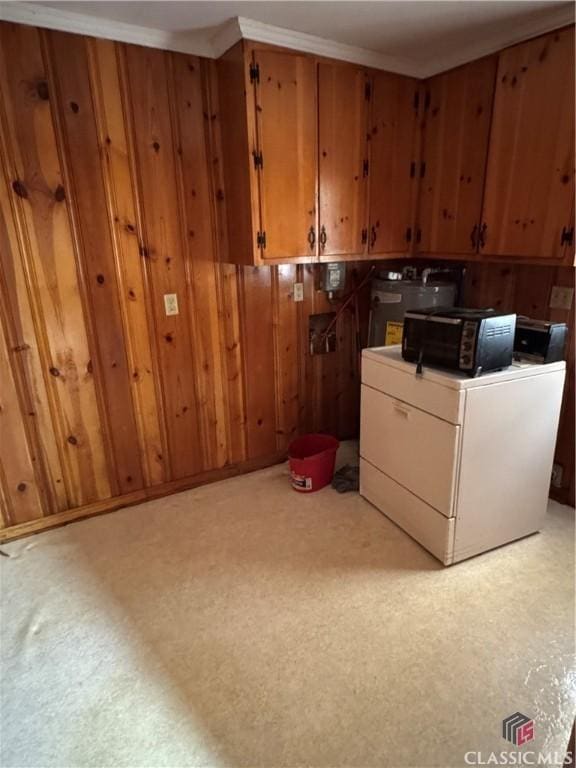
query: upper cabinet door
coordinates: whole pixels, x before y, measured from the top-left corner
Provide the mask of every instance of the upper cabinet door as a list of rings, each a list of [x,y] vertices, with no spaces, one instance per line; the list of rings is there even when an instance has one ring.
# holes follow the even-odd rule
[[[574,194],[574,31],[571,27],[507,49],[500,54],[494,107],[483,214],[484,242],[483,252],[502,256],[561,259],[564,255],[571,226],[571,211]]]
[[[415,208],[418,185],[417,176],[419,172],[417,168],[419,125],[418,113],[420,98],[417,81],[403,76],[381,72],[375,74],[372,83],[372,98],[370,122],[369,231],[369,254],[405,253],[410,249],[412,240]]]
[[[261,249],[262,258],[289,259],[301,258],[307,260],[316,255],[317,231],[316,192],[317,166],[317,89],[315,60],[307,56],[267,51],[256,51],[253,62],[258,65],[258,80],[255,87],[257,144],[253,152],[254,161],[258,166],[261,224],[261,230],[265,238],[265,247]]]
[[[320,155],[319,159],[320,257],[345,256],[359,255],[365,252],[367,236],[367,177],[368,173],[367,132],[368,78],[363,70],[348,64],[319,63],[319,139]]]
[[[473,253],[477,250],[495,81],[497,57],[489,57],[471,63],[432,78],[426,84],[426,105],[422,153],[419,219],[419,252],[461,254]]]

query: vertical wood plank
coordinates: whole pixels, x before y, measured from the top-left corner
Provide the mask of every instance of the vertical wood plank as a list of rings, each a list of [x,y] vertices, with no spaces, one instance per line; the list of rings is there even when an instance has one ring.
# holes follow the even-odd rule
[[[167,430],[171,476],[177,478],[193,474],[203,469],[194,368],[196,361],[193,354],[186,272],[186,250],[183,242],[180,218],[182,212],[173,141],[170,105],[168,95],[168,55],[158,50],[140,48],[135,46],[121,46],[126,64],[127,86],[131,126],[139,175],[139,195],[142,206],[144,239],[140,246],[141,256],[145,261],[154,309],[155,331],[158,341],[158,368],[161,374]],[[168,294],[177,294],[179,314],[167,316],[163,297]]]
[[[315,306],[316,293],[315,286],[316,270],[314,265],[302,265],[300,269],[300,278],[304,288],[304,299],[299,308],[299,315],[301,327],[300,336],[304,359],[302,363],[300,413],[300,421],[303,432],[315,432],[317,427],[315,417],[317,410],[317,378],[316,374],[318,358],[310,354],[309,330],[309,317],[316,313]]]
[[[134,413],[117,280],[115,258],[108,214],[108,202],[102,174],[102,162],[90,83],[86,41],[83,37],[60,32],[45,33],[53,68],[67,165],[69,170],[71,190],[61,192],[72,196],[72,212],[77,218],[83,277],[91,319],[89,327],[94,333],[92,363],[95,377],[103,389],[103,414],[113,456],[113,464],[120,494],[144,487]]]
[[[243,267],[241,292],[242,342],[246,398],[246,429],[248,458],[256,458],[276,452],[276,407],[273,322],[272,287],[271,267]]]
[[[465,305],[478,308],[486,308],[490,307],[504,311],[513,311],[515,301],[517,272],[513,266],[497,264],[483,264],[475,262],[466,264],[466,273],[464,289]]]
[[[184,213],[183,224],[183,237],[187,248],[186,271],[189,286],[192,321],[192,336],[195,353],[195,370],[203,464],[204,470],[222,466],[227,462],[227,434],[223,363],[220,353],[221,342],[218,303],[218,292],[210,186],[208,174],[207,143],[200,62],[198,58],[174,54],[170,55],[173,80],[171,97],[177,134],[177,163],[182,191]]]
[[[0,28],[0,79],[5,85],[3,95],[12,203],[25,252],[26,272],[38,325],[36,330],[44,364],[48,366],[50,398],[53,403],[54,428],[62,459],[67,496],[71,507],[110,497],[111,490],[86,330],[59,156],[51,113],[52,85],[47,79],[38,31],[31,27],[3,24]]]
[[[202,64],[206,109],[211,191],[215,240],[214,245],[215,261],[219,262],[216,272],[217,301],[220,320],[220,351],[225,379],[227,416],[226,420],[228,460],[231,464],[242,461],[247,457],[245,407],[241,341],[239,301],[239,268],[223,262],[223,258],[228,256],[227,201],[225,193],[222,136],[222,117],[218,87],[218,69],[216,63],[204,60]]]
[[[225,264],[220,267],[222,336],[225,353],[225,365],[228,393],[229,462],[234,463],[244,461],[248,456],[246,426],[246,400],[244,383],[242,331],[240,309],[241,300],[239,294],[242,283],[241,267]]]
[[[116,44],[110,40],[88,40],[92,90],[108,198],[109,214],[113,223],[112,230],[121,309],[124,321],[126,350],[134,403],[140,454],[145,486],[157,485],[167,480],[164,458],[166,451],[164,444],[162,403],[157,391],[157,374],[155,368],[153,327],[150,322],[146,287],[138,245],[142,240],[135,186],[131,174],[129,149],[124,117]]]
[[[293,265],[281,265],[272,269],[273,283],[274,325],[276,364],[275,378],[276,382],[277,430],[277,450],[286,450],[291,440],[299,433],[300,367],[301,351],[298,338],[298,315],[297,306],[293,299],[293,285],[297,280],[297,267]]]
[[[24,246],[17,230],[15,212],[10,198],[8,169],[5,164],[8,154],[0,117],[0,155],[2,160],[0,174],[0,304],[5,304],[6,334],[9,348],[21,369],[21,396],[34,438],[46,502],[46,513],[68,509],[68,500],[63,475],[63,468],[50,411],[50,399],[44,375],[50,366],[42,357],[36,333],[36,322],[29,294],[29,285],[24,268]],[[4,112],[0,106],[0,116]]]
[[[3,488],[2,494],[6,508],[1,516],[9,524],[15,524],[43,517],[42,504],[35,471],[35,457],[30,448],[10,360],[3,323],[0,323],[0,462],[1,468],[0,475]]]

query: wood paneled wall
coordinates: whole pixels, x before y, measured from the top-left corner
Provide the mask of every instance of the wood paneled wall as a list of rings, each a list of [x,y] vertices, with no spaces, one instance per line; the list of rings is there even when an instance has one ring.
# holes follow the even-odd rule
[[[316,266],[236,267],[219,263],[219,248],[227,248],[224,218],[226,200],[220,177],[217,98],[213,64],[193,57],[2,22],[0,26],[0,136],[2,180],[0,186],[0,485],[3,538],[278,460],[294,435],[307,430],[329,431],[346,438],[357,429],[358,381],[352,316],[346,311],[338,325],[338,352],[313,358],[308,355],[308,314],[333,310],[323,293],[316,290]],[[180,314],[165,315],[164,294],[177,293]],[[292,301],[293,282],[304,282],[304,302]],[[369,264],[348,265],[360,275]]]
[[[0,525],[0,540],[268,464],[281,459],[291,438],[304,431],[329,431],[343,438],[357,433],[359,400],[356,330],[351,312],[345,311],[337,326],[338,352],[320,356],[308,355],[308,316],[336,309],[317,288],[318,266],[237,267],[219,262],[222,249],[235,248],[225,226],[226,196],[221,177],[218,102],[214,64],[189,56],[23,26],[0,23]],[[514,267],[474,264],[468,268],[467,295],[470,304],[508,306],[519,312],[573,322],[573,314],[547,311],[551,285],[574,283],[574,270],[543,267]],[[570,367],[557,454],[565,472],[561,500],[574,502],[574,386],[572,338]],[[164,294],[177,293],[180,314],[166,316]],[[365,262],[348,264],[351,285],[371,267]],[[362,294],[361,334],[366,328],[369,287]],[[304,283],[304,302],[293,302],[293,282]]]
[[[466,305],[480,307],[490,306],[499,309],[509,310],[535,318],[568,323],[569,335],[567,346],[567,373],[555,459],[563,468],[562,488],[551,490],[551,495],[559,501],[575,506],[575,372],[574,301],[570,311],[549,308],[552,286],[575,287],[575,269],[568,267],[524,266],[496,264],[481,264],[476,262],[467,264],[466,279],[464,289]]]

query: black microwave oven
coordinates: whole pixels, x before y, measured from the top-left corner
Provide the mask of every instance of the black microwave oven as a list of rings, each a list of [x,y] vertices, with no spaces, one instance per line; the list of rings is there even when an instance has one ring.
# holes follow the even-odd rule
[[[512,364],[516,321],[516,314],[501,313],[492,309],[436,308],[411,310],[405,313],[402,344],[402,355],[405,360],[417,363],[420,369],[423,364],[434,365],[458,371],[474,377],[483,372],[499,370]]]

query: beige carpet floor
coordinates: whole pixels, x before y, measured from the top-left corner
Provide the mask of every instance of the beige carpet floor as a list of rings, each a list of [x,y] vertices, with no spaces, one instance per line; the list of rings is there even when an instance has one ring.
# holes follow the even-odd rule
[[[516,750],[501,737],[501,720],[517,710],[535,719],[536,741],[517,749],[559,752],[558,763],[566,747],[573,708],[573,510],[551,502],[545,532],[447,569],[356,494],[339,495],[330,488],[305,497],[290,490],[286,466],[278,466],[13,542],[1,548],[10,556],[0,558],[2,594],[1,766],[8,767],[297,766],[364,768],[395,766],[464,766],[466,752]]]

